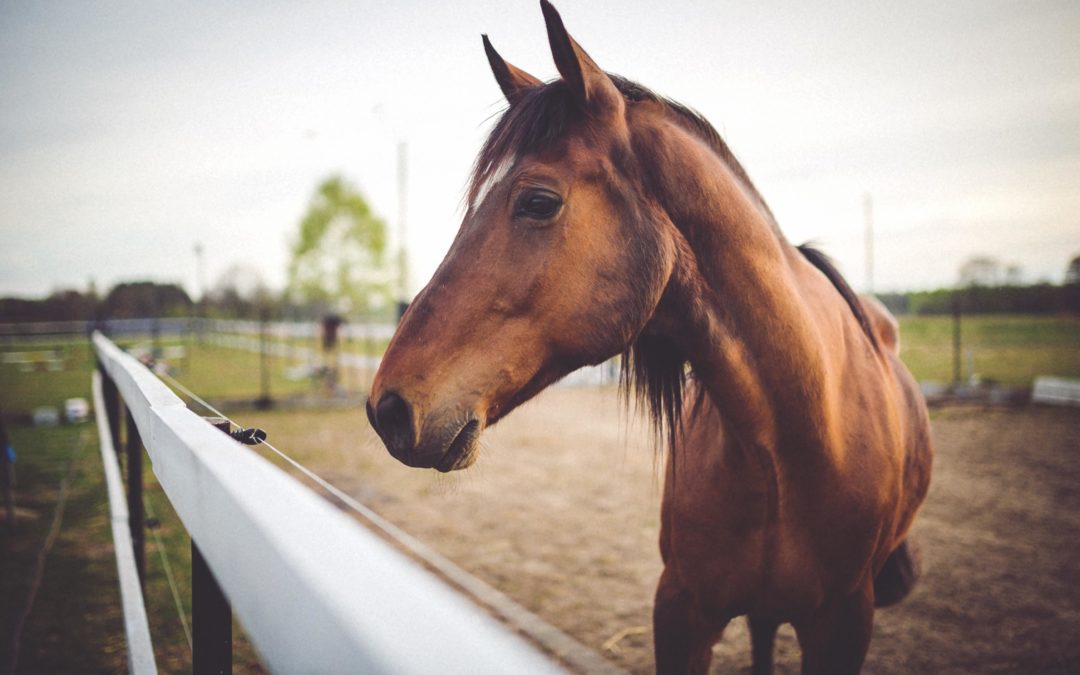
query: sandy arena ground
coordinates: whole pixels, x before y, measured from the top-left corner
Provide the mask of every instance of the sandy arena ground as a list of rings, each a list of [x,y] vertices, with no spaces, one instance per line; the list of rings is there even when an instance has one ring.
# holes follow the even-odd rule
[[[614,389],[551,389],[485,434],[483,455],[472,469],[447,476],[405,467],[390,458],[366,423],[363,412],[272,413],[263,420],[272,441],[479,577],[620,666],[638,674],[652,672],[651,605],[660,564],[657,546],[660,473],[650,440],[640,421],[624,412]],[[932,490],[915,529],[929,567],[916,592],[899,607],[879,611],[865,673],[1080,673],[1080,423],[1080,413],[1073,410],[951,408],[933,413],[937,456]],[[732,622],[715,652],[713,672],[749,672],[749,636],[741,619]],[[792,630],[784,626],[777,641],[777,672],[798,673],[799,652]]]

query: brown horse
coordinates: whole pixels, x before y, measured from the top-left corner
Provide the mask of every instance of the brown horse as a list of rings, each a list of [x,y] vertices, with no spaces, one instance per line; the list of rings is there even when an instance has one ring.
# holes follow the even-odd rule
[[[654,621],[657,670],[667,673],[706,672],[712,647],[732,617],[749,615],[755,672],[770,672],[776,626],[790,621],[798,634],[805,673],[857,673],[869,646],[874,607],[900,600],[913,585],[918,566],[904,540],[928,488],[931,458],[927,413],[917,387],[897,356],[896,324],[880,305],[861,302],[821,253],[789,244],[745,172],[710,124],[688,109],[599,68],[566,31],[555,8],[541,0],[550,45],[561,80],[544,83],[504,61],[484,38],[489,63],[509,103],[478,157],[462,225],[443,263],[406,313],[377,373],[367,407],[370,420],[392,455],[410,466],[457,470],[474,463],[481,431],[572,370],[623,354],[624,376],[648,405],[657,431],[666,430],[670,447],[666,469],[660,546],[665,566],[656,595]]]

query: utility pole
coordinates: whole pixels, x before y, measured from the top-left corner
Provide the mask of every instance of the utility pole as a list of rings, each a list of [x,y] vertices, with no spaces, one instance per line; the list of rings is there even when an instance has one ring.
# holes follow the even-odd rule
[[[872,295],[874,292],[874,242],[872,198],[870,194],[866,193],[863,199],[865,227],[865,253],[866,275],[866,293]]]
[[[399,250],[397,263],[398,271],[398,316],[399,322],[404,314],[409,302],[408,287],[408,271],[407,242],[406,238],[407,228],[407,142],[399,141],[397,149],[398,212],[397,217]]]
[[[204,251],[202,244],[199,242],[194,243],[194,253],[196,258],[197,268],[197,282],[199,286],[200,305],[205,301],[206,293],[206,285],[204,261],[203,255]]]
[[[199,345],[204,344],[205,338],[206,302],[206,282],[204,260],[203,254],[204,249],[200,241],[194,244],[194,253],[196,257],[197,273],[197,282],[199,286],[199,300],[197,304],[198,312],[196,319],[196,329]]]

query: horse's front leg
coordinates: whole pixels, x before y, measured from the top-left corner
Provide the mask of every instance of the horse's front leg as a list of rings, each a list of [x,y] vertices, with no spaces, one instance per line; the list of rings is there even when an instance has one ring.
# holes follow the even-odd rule
[[[794,624],[802,652],[802,674],[807,675],[842,675],[859,673],[868,649],[873,627],[874,597],[872,581],[868,581],[863,588],[848,596],[830,599],[810,617]]]
[[[773,675],[773,666],[774,641],[780,622],[767,617],[748,615],[747,620],[750,631],[752,646],[752,675]]]
[[[718,625],[707,621],[691,594],[677,583],[669,571],[665,569],[658,585],[654,609],[654,640],[656,664],[656,672],[660,675],[705,675],[708,671],[711,659],[711,648],[720,638],[726,623]]]

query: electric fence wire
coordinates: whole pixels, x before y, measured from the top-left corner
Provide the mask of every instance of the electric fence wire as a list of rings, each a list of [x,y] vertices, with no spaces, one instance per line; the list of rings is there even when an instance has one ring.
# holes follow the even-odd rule
[[[171,593],[173,601],[189,647],[189,651],[193,651],[193,644],[191,631],[187,619],[186,613],[183,609],[178,588],[166,550],[159,532],[160,522],[155,513],[148,498],[144,496],[143,501],[145,511],[148,516],[156,521],[157,525],[149,528],[159,555]]]

